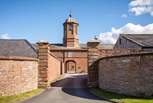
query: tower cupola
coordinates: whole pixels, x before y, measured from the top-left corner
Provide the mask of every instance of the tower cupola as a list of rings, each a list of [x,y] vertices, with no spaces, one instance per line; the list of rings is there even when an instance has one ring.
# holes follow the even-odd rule
[[[68,17],[64,23],[63,22],[64,30],[64,35],[63,42],[66,47],[78,47],[79,46],[78,31],[78,25],[79,25],[76,19],[72,18],[72,14],[70,13]]]

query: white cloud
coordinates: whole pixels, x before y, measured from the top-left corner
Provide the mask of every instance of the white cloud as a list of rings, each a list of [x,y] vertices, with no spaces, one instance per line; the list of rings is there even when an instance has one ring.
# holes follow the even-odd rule
[[[12,38],[8,35],[10,34],[5,33],[4,34],[0,34],[0,39],[9,39]]]
[[[137,24],[137,25],[130,23],[126,24],[126,25],[122,27],[117,29],[114,27],[113,26],[110,32],[108,32],[100,33],[98,37],[99,40],[104,44],[115,44],[117,39],[118,39],[120,33],[121,34],[153,34],[153,24],[151,24],[144,26]]]
[[[123,18],[127,18],[127,14],[122,14],[121,17]]]
[[[149,13],[152,17],[153,15],[153,0],[132,0],[129,4],[129,12],[134,13],[136,16],[141,15],[147,13]]]

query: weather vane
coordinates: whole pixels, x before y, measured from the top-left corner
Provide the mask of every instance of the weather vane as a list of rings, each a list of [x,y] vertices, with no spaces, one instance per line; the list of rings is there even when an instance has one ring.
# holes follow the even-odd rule
[[[72,10],[70,8],[70,12],[69,17],[72,17]]]
[[[98,40],[98,36],[96,34],[94,37],[95,40]]]

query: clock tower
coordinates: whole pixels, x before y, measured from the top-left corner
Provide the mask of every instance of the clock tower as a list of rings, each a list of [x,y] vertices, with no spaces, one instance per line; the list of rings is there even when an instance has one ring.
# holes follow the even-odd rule
[[[78,25],[79,25],[77,21],[73,18],[72,17],[71,12],[68,18],[67,18],[63,25],[64,27],[64,36],[63,40],[64,46],[68,47],[72,47],[74,48],[77,47],[75,48],[79,47],[78,32]]]

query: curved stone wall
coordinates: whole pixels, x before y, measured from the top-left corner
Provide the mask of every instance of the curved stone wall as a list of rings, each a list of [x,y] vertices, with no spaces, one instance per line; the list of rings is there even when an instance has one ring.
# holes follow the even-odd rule
[[[149,97],[153,96],[153,88],[152,90],[153,84],[153,53],[143,53],[139,54],[135,54],[116,56],[102,58],[97,62],[98,64],[98,71],[99,87],[105,90],[123,94],[141,97]]]
[[[37,88],[38,82],[38,66],[37,59],[33,58],[19,57],[0,57],[0,96],[13,95],[20,93],[21,93],[25,92],[30,91]]]

